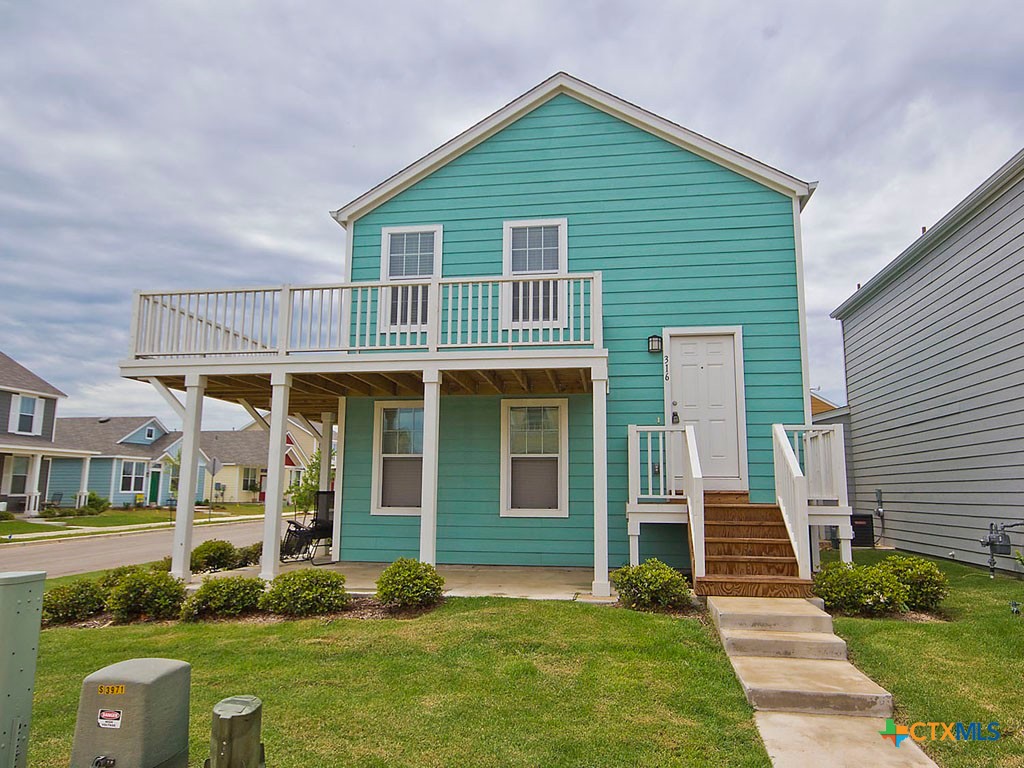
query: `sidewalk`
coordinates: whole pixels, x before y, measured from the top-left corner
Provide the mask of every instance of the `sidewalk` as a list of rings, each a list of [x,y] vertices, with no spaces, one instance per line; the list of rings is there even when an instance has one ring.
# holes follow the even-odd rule
[[[41,540],[49,542],[110,534],[123,534],[127,532],[142,532],[173,528],[174,522],[158,522],[119,526],[86,526],[58,525],[46,522],[38,522],[39,527],[51,529],[34,533],[10,534],[0,537],[0,540],[27,543]],[[203,526],[262,520],[264,516],[259,514],[212,518],[208,520],[197,516],[193,524]]]

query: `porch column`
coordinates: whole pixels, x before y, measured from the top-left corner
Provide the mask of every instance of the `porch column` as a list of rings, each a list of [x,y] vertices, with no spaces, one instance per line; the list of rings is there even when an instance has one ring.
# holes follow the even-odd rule
[[[260,577],[266,580],[272,580],[277,574],[279,570],[281,519],[285,486],[285,470],[284,466],[289,409],[291,378],[289,374],[274,372],[272,376],[272,392],[267,477],[265,489],[265,503],[264,536]]]
[[[849,564],[853,562],[852,555],[852,544],[853,534],[852,525],[849,521],[840,525],[838,533],[840,541],[840,557],[842,562]]]
[[[27,517],[34,517],[38,516],[40,505],[39,481],[41,472],[42,454],[30,454],[28,476],[26,480],[25,499],[25,513]]]
[[[80,486],[79,491],[76,497],[76,507],[80,508],[84,507],[88,499],[88,483],[91,461],[91,457],[87,456],[82,459],[82,465],[80,479]]]
[[[594,553],[594,579],[591,593],[595,596],[609,596],[611,591],[609,580],[608,553],[607,455],[607,392],[608,384],[607,373],[592,369],[593,392],[592,396],[593,414]]]
[[[331,487],[330,476],[332,443],[335,413],[329,411],[321,412],[321,435],[318,446],[320,454],[319,490],[328,491]]]
[[[191,581],[190,560],[192,541],[196,489],[199,467],[200,438],[203,402],[207,377],[189,373],[185,378],[186,393],[185,416],[183,420],[183,431],[179,465],[179,476],[172,556],[171,575],[187,582]]]
[[[437,487],[438,455],[439,445],[439,418],[440,372],[436,370],[425,370],[423,374],[424,389],[422,477],[421,482],[420,547],[419,559],[424,562],[436,565]]]
[[[335,563],[341,561],[342,505],[343,482],[345,447],[345,422],[347,401],[345,397],[339,397],[337,412],[337,448],[335,457],[334,510],[332,541],[332,558]]]
[[[808,525],[811,544],[811,568],[812,572],[816,572],[820,569],[821,531],[821,526],[815,525]]]

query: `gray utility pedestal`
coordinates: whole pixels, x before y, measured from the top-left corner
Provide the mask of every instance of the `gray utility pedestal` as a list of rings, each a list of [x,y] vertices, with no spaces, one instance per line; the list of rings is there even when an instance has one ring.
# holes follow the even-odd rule
[[[27,753],[40,627],[45,572],[0,572],[0,765],[4,768],[25,768],[27,764]]]
[[[81,693],[70,768],[187,768],[190,683],[191,666],[183,661],[155,658],[144,658],[123,661],[98,670],[85,678]]]
[[[262,701],[256,696],[244,695],[231,697],[221,701],[214,707],[211,732],[211,757],[204,763],[204,768],[264,768],[265,764],[264,748],[261,740]]]

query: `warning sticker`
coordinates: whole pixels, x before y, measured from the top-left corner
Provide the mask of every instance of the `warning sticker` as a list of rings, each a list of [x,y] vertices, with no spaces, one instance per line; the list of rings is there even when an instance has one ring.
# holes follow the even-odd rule
[[[100,709],[98,713],[98,725],[102,728],[109,728],[120,729],[122,720],[122,710],[106,709]]]

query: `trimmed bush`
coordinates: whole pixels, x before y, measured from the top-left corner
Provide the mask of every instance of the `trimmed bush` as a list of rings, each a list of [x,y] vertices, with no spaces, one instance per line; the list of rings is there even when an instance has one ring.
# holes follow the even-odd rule
[[[69,516],[81,517],[90,516],[96,516],[105,510],[87,506],[71,509],[66,514]]]
[[[182,605],[180,617],[184,621],[194,621],[206,618],[235,617],[259,611],[259,602],[265,590],[265,583],[262,579],[239,576],[221,578],[206,578],[197,591],[190,595]]]
[[[227,541],[214,539],[201,543],[191,552],[190,567],[192,572],[196,573],[209,572],[235,568],[238,561],[238,553],[233,544]]]
[[[349,596],[345,589],[345,577],[338,573],[311,568],[281,574],[271,582],[269,590],[264,593],[259,602],[259,608],[276,614],[291,616],[306,616],[338,612],[348,606]]]
[[[263,544],[258,542],[247,546],[236,549],[237,557],[237,562],[236,567],[242,567],[259,564],[261,560]]]
[[[103,612],[105,605],[105,595],[98,583],[87,579],[82,579],[55,587],[45,592],[43,596],[42,616],[44,624],[57,624],[82,621]]]
[[[620,601],[629,608],[643,610],[652,610],[683,607],[689,604],[689,585],[684,575],[666,564],[654,558],[650,558],[640,565],[623,567],[615,570],[610,575],[611,582],[618,592]]]
[[[382,572],[376,583],[378,600],[386,606],[398,608],[430,606],[439,602],[443,594],[444,580],[433,565],[410,558],[399,558]]]
[[[172,557],[169,554],[161,559],[150,564],[150,569],[154,571],[159,571],[170,572],[172,565]]]
[[[115,568],[102,575],[97,582],[102,591],[105,598],[107,598],[115,587],[120,584],[123,579],[129,575],[143,571],[143,567],[139,565],[128,565]]]
[[[88,514],[98,514],[107,510],[110,508],[110,500],[102,496],[91,490],[88,494],[85,508],[93,511]]]
[[[6,510],[2,510],[4,511],[0,511],[0,521],[10,521],[15,519],[15,516],[13,512]]]
[[[70,510],[50,507],[38,510],[38,516],[41,518],[47,519],[66,516],[74,516],[74,510]],[[13,513],[7,512],[3,514],[11,515],[10,517],[1,519],[13,519],[14,517]]]
[[[908,610],[921,611],[936,611],[949,593],[949,584],[946,576],[933,561],[914,556],[890,556],[879,562],[875,567],[891,573],[897,580],[909,589],[906,603]]]
[[[906,611],[909,588],[900,582],[891,571],[876,567],[850,565],[843,563],[830,563],[823,566],[814,576],[814,593],[823,599],[826,609],[833,612],[868,615],[879,615]]]
[[[183,582],[162,571],[148,571],[140,569],[124,576],[117,585],[113,587],[107,599],[107,608],[113,615],[116,622],[123,623],[141,619],[169,619],[179,615],[186,591]]]

